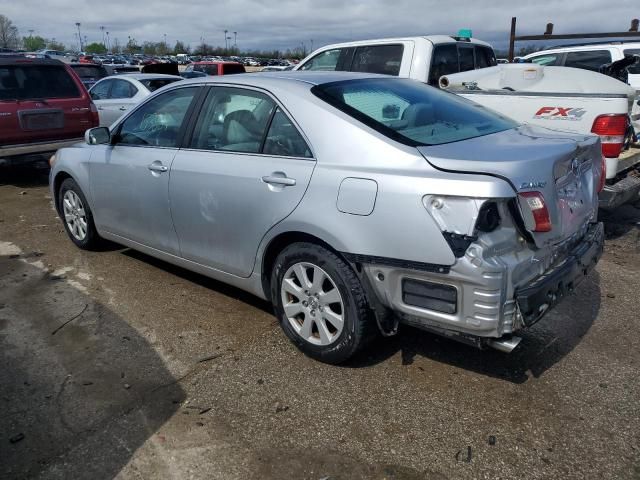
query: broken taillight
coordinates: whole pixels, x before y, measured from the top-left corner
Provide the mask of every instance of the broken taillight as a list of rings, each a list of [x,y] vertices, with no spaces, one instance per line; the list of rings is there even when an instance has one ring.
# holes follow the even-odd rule
[[[535,225],[532,231],[537,232],[549,232],[552,228],[548,209],[543,196],[540,192],[533,191],[531,192],[525,192],[519,193],[519,196],[524,199],[532,214]]]
[[[610,115],[599,115],[594,121],[591,132],[599,136],[602,144],[602,152],[605,157],[616,158],[620,155],[624,144],[624,140],[629,124],[628,116],[625,114],[612,114]]]
[[[604,188],[606,181],[606,159],[604,155],[602,155],[601,160],[601,166],[600,177],[599,179],[597,192],[600,193]]]

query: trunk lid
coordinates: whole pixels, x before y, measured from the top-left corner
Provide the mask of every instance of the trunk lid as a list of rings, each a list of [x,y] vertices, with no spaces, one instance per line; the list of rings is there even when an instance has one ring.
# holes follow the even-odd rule
[[[564,242],[582,231],[588,222],[596,217],[598,201],[598,183],[602,166],[602,156],[599,138],[593,135],[585,136],[554,131],[532,126],[524,125],[517,128],[468,140],[442,145],[418,147],[419,151],[431,165],[438,169],[455,173],[484,174],[498,177],[508,181],[517,193],[540,192],[544,198],[552,227],[549,232],[535,232],[532,211],[523,197],[517,196],[517,205],[523,224],[538,247]]]

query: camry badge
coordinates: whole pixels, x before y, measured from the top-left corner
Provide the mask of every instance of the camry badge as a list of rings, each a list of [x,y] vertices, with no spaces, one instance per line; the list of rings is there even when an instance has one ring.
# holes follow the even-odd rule
[[[530,182],[525,182],[521,183],[520,188],[521,190],[526,189],[544,188],[545,187],[547,182],[545,181],[534,181]]]

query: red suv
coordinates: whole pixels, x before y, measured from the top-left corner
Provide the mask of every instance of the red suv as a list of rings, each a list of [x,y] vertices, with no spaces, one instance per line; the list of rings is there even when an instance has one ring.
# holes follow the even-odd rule
[[[60,148],[82,141],[86,130],[99,125],[98,112],[82,82],[69,66],[57,60],[19,57],[0,57],[0,160],[24,160],[26,156],[53,152]]]
[[[186,67],[185,72],[201,72],[210,75],[225,75],[241,73],[245,73],[246,70],[242,64],[237,62],[217,61],[202,61],[196,62],[190,64]]]

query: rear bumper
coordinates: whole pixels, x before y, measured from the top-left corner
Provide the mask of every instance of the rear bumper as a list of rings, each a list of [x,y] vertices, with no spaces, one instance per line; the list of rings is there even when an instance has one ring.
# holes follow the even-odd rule
[[[54,152],[61,148],[69,147],[80,142],[84,142],[84,138],[76,138],[64,140],[42,142],[38,142],[26,144],[4,146],[0,146],[0,158],[36,154],[40,153]]]
[[[572,292],[580,282],[595,266],[603,252],[604,238],[604,230],[602,222],[590,226],[585,237],[568,255],[564,262],[550,270],[530,284],[517,290],[515,297],[525,326],[531,326],[539,320],[567,294]]]

